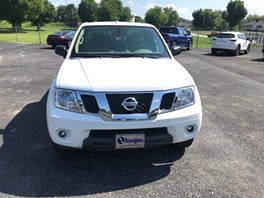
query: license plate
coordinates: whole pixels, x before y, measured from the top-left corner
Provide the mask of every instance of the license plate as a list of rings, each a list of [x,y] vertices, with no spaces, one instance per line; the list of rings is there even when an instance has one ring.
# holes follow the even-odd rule
[[[142,148],[145,147],[145,134],[116,134],[115,139],[115,148],[118,149],[138,148]]]

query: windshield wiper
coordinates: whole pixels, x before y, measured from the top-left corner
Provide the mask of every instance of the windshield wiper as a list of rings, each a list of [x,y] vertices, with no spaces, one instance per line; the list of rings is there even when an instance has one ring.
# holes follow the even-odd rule
[[[150,55],[136,54],[120,54],[121,57],[133,57],[148,58],[152,58],[156,59],[160,57],[154,55]]]
[[[121,56],[110,54],[75,54],[71,57],[75,57],[90,58],[117,58]]]

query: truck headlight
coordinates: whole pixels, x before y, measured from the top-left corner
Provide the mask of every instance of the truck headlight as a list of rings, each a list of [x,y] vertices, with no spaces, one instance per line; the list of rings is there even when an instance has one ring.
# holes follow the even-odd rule
[[[176,104],[176,108],[174,109],[180,109],[191,105],[195,103],[195,90],[194,86],[189,86],[191,87],[181,88],[179,91],[179,93],[178,98]]]
[[[75,112],[82,113],[79,105],[78,102],[75,92],[70,90],[56,89],[55,94],[55,106],[59,108]]]

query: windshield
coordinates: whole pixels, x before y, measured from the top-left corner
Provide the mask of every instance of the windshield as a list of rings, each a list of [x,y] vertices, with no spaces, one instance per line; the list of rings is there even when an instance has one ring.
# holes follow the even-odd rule
[[[71,55],[71,57],[124,57],[135,57],[158,58],[170,58],[169,54],[162,39],[163,39],[154,28],[150,27],[134,26],[122,26],[118,25],[114,26],[107,26],[86,26],[82,28],[77,37],[75,41]]]

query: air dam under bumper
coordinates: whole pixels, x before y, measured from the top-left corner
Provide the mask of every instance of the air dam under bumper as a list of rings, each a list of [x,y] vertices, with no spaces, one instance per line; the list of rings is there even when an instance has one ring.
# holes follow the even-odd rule
[[[173,136],[169,134],[168,135],[167,128],[163,127],[164,128],[159,128],[139,129],[117,130],[91,130],[90,133],[89,137],[84,140],[83,143],[83,149],[94,149],[98,150],[111,149],[115,149],[115,139],[116,135],[121,134],[144,134],[145,148],[165,145],[174,143],[173,142]]]
[[[101,148],[108,149],[114,148],[114,134],[118,132],[133,133],[140,131],[145,133],[145,147],[159,146],[162,145],[183,142],[195,138],[200,130],[202,118],[202,113],[200,100],[199,98],[194,105],[175,111],[158,115],[156,120],[132,121],[103,121],[101,117],[97,115],[91,115],[76,113],[56,108],[52,100],[48,100],[47,107],[47,122],[49,134],[54,143],[61,146],[80,149],[100,149],[100,137],[93,135],[100,132],[101,131],[108,133],[101,140]],[[67,135],[63,138],[58,135],[59,130],[67,132]],[[194,126],[194,132],[187,132],[187,126]],[[157,130],[162,132],[156,133]],[[112,131],[113,134],[109,136]]]

